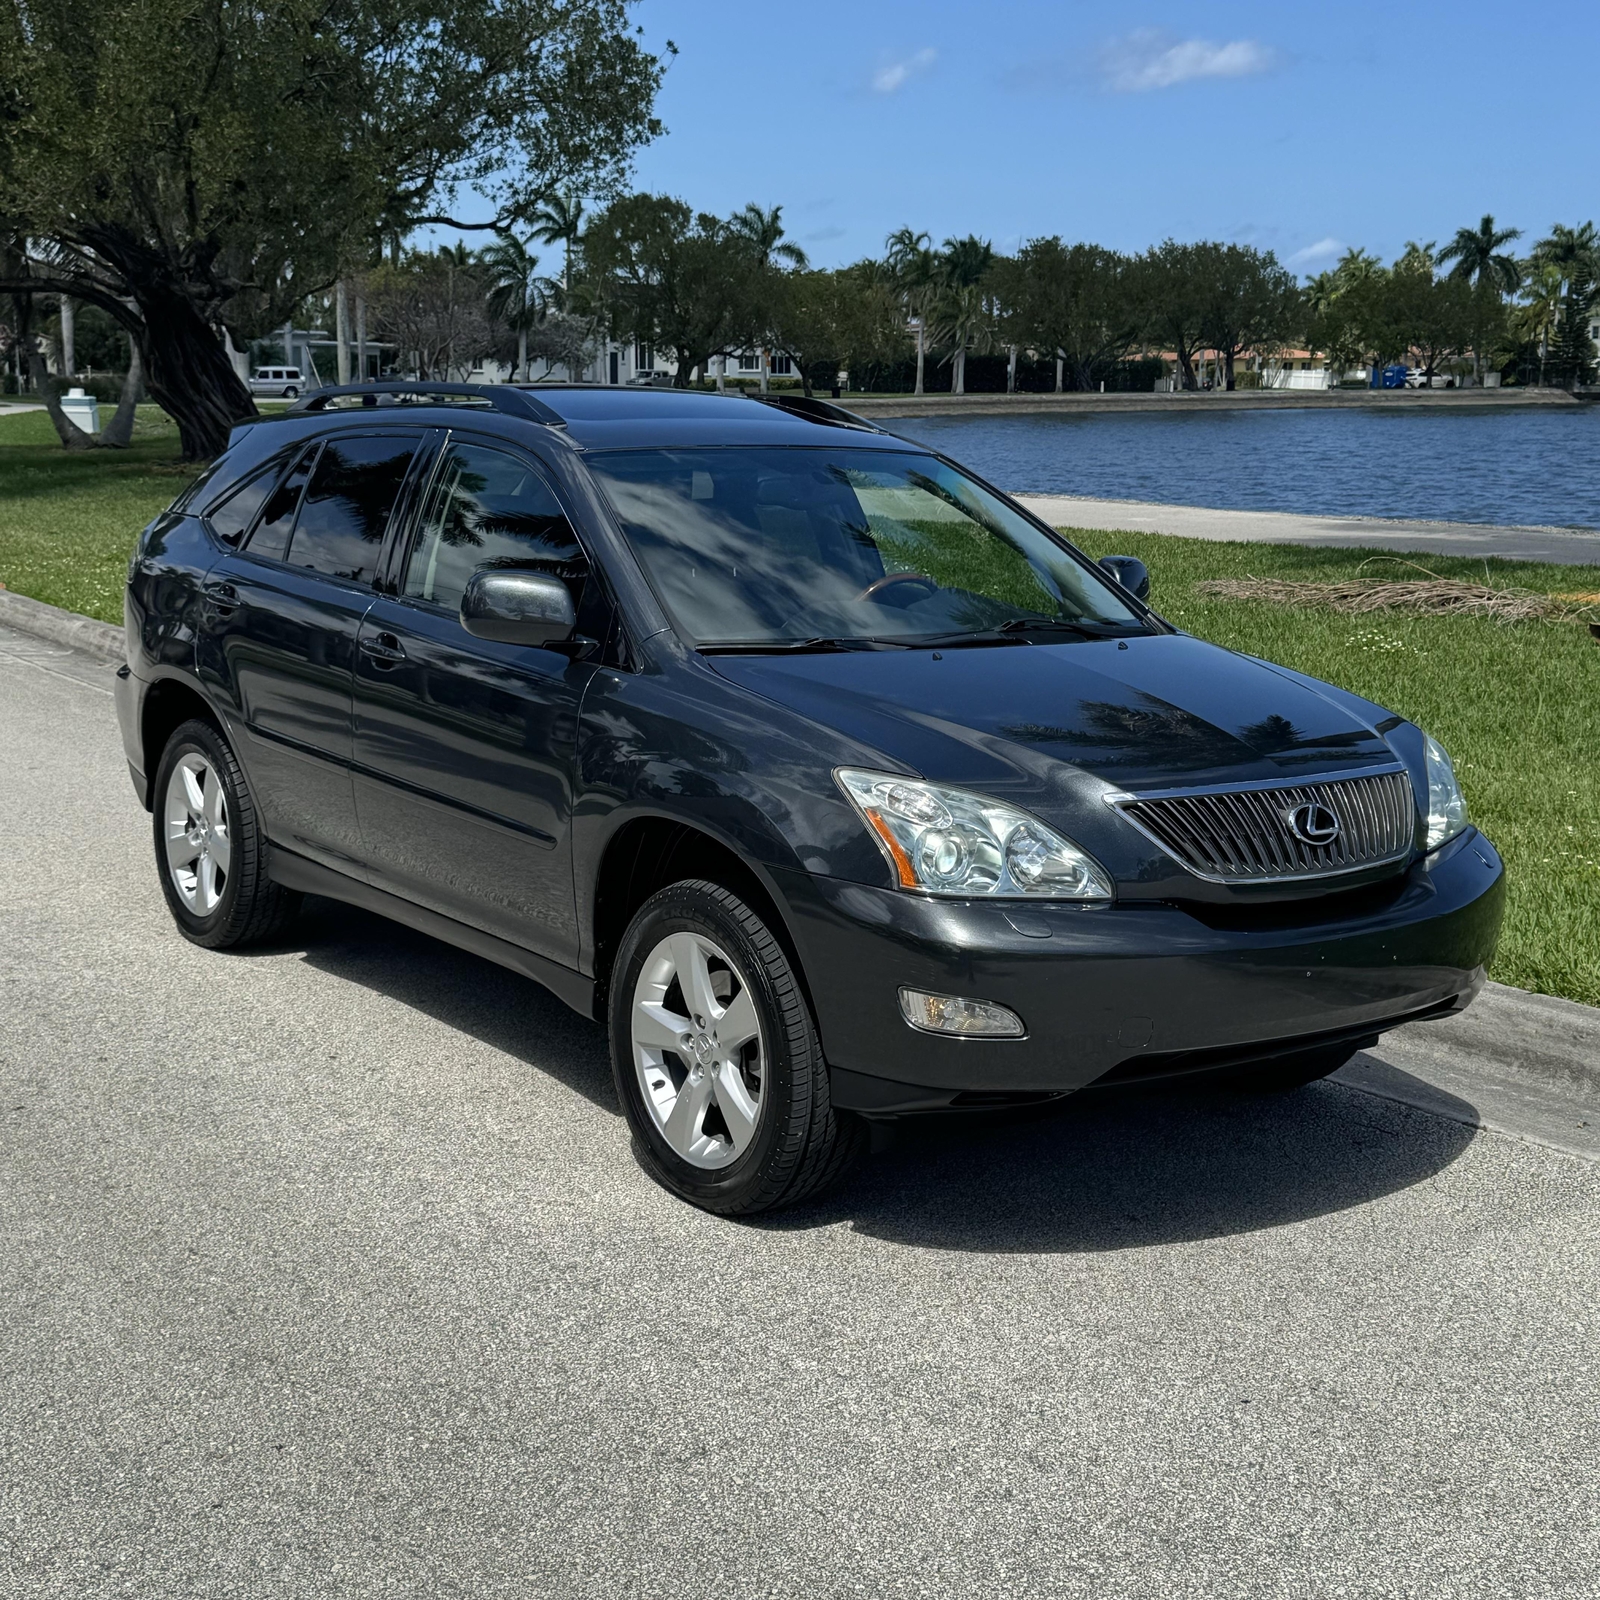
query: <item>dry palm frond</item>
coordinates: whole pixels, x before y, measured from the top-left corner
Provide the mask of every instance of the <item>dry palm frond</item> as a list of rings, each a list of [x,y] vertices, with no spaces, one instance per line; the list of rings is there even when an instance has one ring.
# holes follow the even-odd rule
[[[1506,622],[1537,620],[1586,620],[1600,602],[1600,594],[1549,594],[1517,587],[1503,588],[1461,580],[1441,578],[1416,564],[1393,558],[1373,558],[1380,563],[1409,566],[1426,577],[1400,580],[1366,576],[1331,582],[1260,579],[1205,580],[1195,585],[1198,594],[1217,598],[1255,600],[1296,607],[1323,608],[1354,614],[1399,610],[1430,615],[1480,616]]]
[[[1402,610],[1439,615],[1485,616],[1505,621],[1521,621],[1564,615],[1567,607],[1553,596],[1520,589],[1496,589],[1463,581],[1442,579],[1409,581],[1358,579],[1339,582],[1293,581],[1249,578],[1240,580],[1207,580],[1195,585],[1197,593],[1218,598],[1260,600],[1287,606],[1325,608],[1347,613]]]

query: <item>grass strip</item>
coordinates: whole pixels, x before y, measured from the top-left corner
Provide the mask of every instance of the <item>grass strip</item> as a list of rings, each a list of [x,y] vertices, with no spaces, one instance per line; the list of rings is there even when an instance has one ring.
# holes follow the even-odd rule
[[[114,624],[121,624],[127,561],[140,530],[175,497],[197,470],[180,460],[177,428],[157,406],[140,406],[130,446],[124,450],[98,449],[80,452],[63,450],[44,411],[0,414],[0,583],[19,593]]]

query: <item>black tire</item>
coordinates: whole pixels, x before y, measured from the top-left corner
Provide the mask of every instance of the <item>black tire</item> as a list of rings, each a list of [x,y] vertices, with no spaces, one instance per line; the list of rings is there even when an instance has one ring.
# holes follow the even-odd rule
[[[762,918],[736,895],[709,881],[685,880],[659,891],[640,908],[624,935],[613,970],[608,1011],[613,1068],[617,1091],[632,1133],[635,1155],[647,1173],[669,1191],[697,1206],[719,1214],[749,1216],[808,1201],[842,1178],[867,1146],[866,1129],[859,1119],[832,1109],[826,1068],[816,1028],[791,961]],[[633,1053],[632,1013],[635,990],[650,953],[669,935],[685,931],[702,935],[726,952],[754,1003],[767,1049],[756,1130],[746,1151],[728,1165],[712,1171],[688,1162],[671,1147],[647,1105]]]
[[[298,398],[299,391],[296,387],[290,386],[284,389],[283,394],[284,398],[291,401]]]
[[[193,943],[211,949],[236,948],[267,940],[281,934],[299,910],[302,896],[269,880],[266,869],[267,842],[241,769],[226,739],[212,723],[195,718],[180,725],[171,735],[161,755],[152,792],[153,831],[158,876],[170,910],[181,933]],[[185,902],[169,865],[166,833],[168,788],[179,761],[197,752],[220,781],[225,807],[230,861],[216,905],[204,915]]]
[[[1329,1076],[1359,1053],[1358,1048],[1340,1044],[1279,1057],[1254,1065],[1230,1069],[1221,1076],[1226,1087],[1250,1093],[1274,1093],[1294,1090]]]

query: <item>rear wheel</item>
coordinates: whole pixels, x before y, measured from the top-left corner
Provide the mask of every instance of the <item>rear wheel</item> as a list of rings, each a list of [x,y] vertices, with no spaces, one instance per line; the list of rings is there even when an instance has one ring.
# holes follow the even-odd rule
[[[862,1124],[833,1110],[817,1031],[788,957],[761,917],[733,893],[710,882],[691,880],[671,885],[645,902],[626,932],[612,973],[610,1031],[615,1079],[641,1164],[663,1186],[692,1203],[717,1213],[750,1215],[807,1200],[843,1175],[866,1145]]]
[[[1339,1044],[1280,1057],[1254,1065],[1230,1069],[1222,1077],[1228,1087],[1252,1093],[1269,1093],[1290,1091],[1327,1077],[1351,1060],[1360,1051],[1346,1044]]]
[[[299,908],[301,896],[270,881],[266,873],[266,842],[240,769],[228,742],[211,723],[195,719],[177,728],[165,747],[155,777],[153,814],[155,851],[161,884],[174,919],[185,937],[207,948],[230,948],[264,940],[282,931]]]
[[[289,386],[283,390],[283,397],[288,400],[293,400],[298,398],[299,391],[297,387]]]

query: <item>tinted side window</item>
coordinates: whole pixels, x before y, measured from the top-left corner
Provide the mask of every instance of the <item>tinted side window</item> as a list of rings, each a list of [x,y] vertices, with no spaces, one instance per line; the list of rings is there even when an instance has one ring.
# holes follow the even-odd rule
[[[293,468],[268,498],[256,528],[249,540],[248,549],[251,554],[269,559],[282,560],[286,552],[303,491],[318,454],[318,447],[313,445],[300,455]]]
[[[275,485],[285,462],[280,458],[246,479],[241,485],[208,512],[205,519],[218,538],[230,544],[237,544],[247,532]]]
[[[560,506],[540,476],[516,457],[490,448],[456,442],[445,450],[406,571],[405,594],[456,610],[471,574],[483,567],[529,568],[548,572],[567,581],[578,605],[588,562]]]
[[[356,581],[370,582],[375,572],[389,522],[419,440],[413,437],[335,437],[326,441],[308,486],[289,547],[288,563]]]

